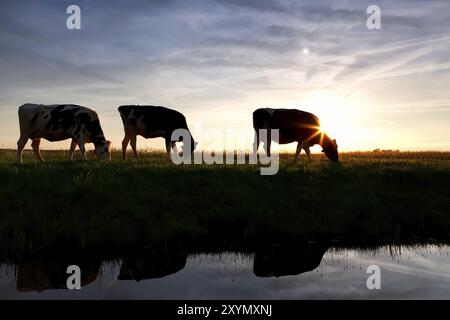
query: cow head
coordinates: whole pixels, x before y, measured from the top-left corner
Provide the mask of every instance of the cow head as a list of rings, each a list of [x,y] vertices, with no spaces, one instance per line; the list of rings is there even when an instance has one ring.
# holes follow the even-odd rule
[[[338,146],[335,139],[333,140],[329,138],[329,137],[325,135],[324,140],[322,146],[322,152],[324,152],[327,158],[334,162],[338,162],[339,160],[338,150]]]
[[[96,157],[102,160],[111,160],[111,141],[107,141],[105,140],[95,145],[95,153]]]
[[[191,137],[191,155],[194,152],[198,144],[198,142],[194,141],[193,137],[192,139]],[[182,147],[182,151],[184,152],[184,144]]]
[[[191,150],[191,154],[194,152],[198,144],[198,142],[196,142],[192,136],[191,134],[191,145],[192,149]]]
[[[193,145],[192,152],[194,152],[198,144],[199,143],[193,140]]]

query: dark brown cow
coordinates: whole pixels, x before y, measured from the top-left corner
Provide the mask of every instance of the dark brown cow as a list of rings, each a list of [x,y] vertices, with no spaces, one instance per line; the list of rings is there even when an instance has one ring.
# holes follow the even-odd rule
[[[169,156],[171,148],[176,152],[176,148],[175,141],[172,141],[172,133],[178,129],[184,129],[189,131],[185,116],[179,112],[174,110],[159,106],[124,105],[117,108],[120,114],[124,125],[125,136],[122,143],[123,159],[126,159],[126,149],[131,140],[131,145],[135,158],[139,159],[136,143],[137,135],[147,138],[152,138],[161,137],[165,139],[166,151]],[[195,150],[196,144],[191,135],[191,153]]]
[[[295,162],[303,148],[310,159],[310,152],[309,148],[314,145],[318,144],[322,146],[322,152],[332,161],[339,161],[337,141],[331,139],[328,135],[321,131],[319,119],[311,113],[295,109],[281,109],[261,108],[253,111],[253,126],[256,132],[254,146],[254,152],[256,153],[260,144],[259,129],[276,129],[279,129],[279,144],[285,144],[297,142],[297,148],[294,160]],[[272,138],[270,136],[270,130],[268,134],[267,142],[265,146],[266,152],[270,157],[270,146]]]

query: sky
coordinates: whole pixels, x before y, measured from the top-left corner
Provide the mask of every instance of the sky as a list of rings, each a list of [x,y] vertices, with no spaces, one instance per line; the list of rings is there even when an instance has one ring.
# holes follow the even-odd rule
[[[294,108],[312,112],[320,118],[324,129],[338,144],[342,151],[384,149],[415,150],[450,150],[450,2],[445,0],[360,1],[224,0],[129,0],[13,1],[7,0],[0,3],[0,148],[15,148],[19,135],[17,108],[24,103],[58,104],[67,103],[83,105],[98,111],[105,135],[119,149],[123,135],[123,127],[116,107],[125,104],[161,105],[181,111],[186,117],[195,139],[208,147],[221,145],[227,139],[227,148],[248,149],[253,143],[252,112],[259,107]],[[66,26],[67,6],[77,4],[81,10],[81,30],[69,30]],[[381,29],[368,30],[366,8],[373,3],[381,8]],[[137,141],[140,148],[163,148],[162,139],[141,140]],[[70,141],[57,143],[43,142],[42,148],[68,148]],[[295,151],[295,144],[284,147],[289,151]]]

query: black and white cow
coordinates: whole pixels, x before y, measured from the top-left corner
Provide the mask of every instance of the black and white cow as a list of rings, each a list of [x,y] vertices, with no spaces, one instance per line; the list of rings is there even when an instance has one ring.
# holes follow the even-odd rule
[[[283,109],[261,108],[253,111],[253,125],[255,132],[254,152],[256,153],[260,144],[259,129],[279,129],[279,144],[285,144],[297,142],[297,148],[294,160],[295,162],[303,148],[306,153],[310,160],[310,152],[309,148],[314,145],[318,144],[322,146],[322,152],[332,161],[339,161],[337,142],[321,131],[319,119],[314,115],[308,112],[294,109]],[[270,131],[268,131],[267,143],[265,149],[270,157],[270,146],[271,142]]]
[[[95,154],[98,158],[110,160],[111,156],[110,142],[105,139],[97,113],[94,111],[85,107],[71,104],[53,105],[31,104],[25,104],[20,106],[18,111],[20,128],[20,136],[18,144],[17,160],[22,163],[22,152],[29,138],[32,140],[32,147],[39,160],[43,161],[39,148],[40,142],[42,138],[51,141],[59,141],[67,139],[72,139],[70,150],[70,159],[73,160],[73,154],[77,145],[78,145],[83,156],[86,160],[85,147],[85,143],[93,143],[95,147]]]
[[[189,132],[185,116],[179,112],[174,110],[159,106],[124,105],[117,108],[120,114],[123,122],[125,134],[122,144],[123,159],[126,159],[126,148],[130,142],[135,158],[139,159],[137,152],[136,145],[137,135],[147,138],[152,138],[161,137],[165,139],[165,145],[168,156],[171,149],[177,152],[175,143],[180,141],[172,141],[172,133],[178,129],[184,129]],[[193,139],[191,134],[191,152],[193,152],[197,144]]]

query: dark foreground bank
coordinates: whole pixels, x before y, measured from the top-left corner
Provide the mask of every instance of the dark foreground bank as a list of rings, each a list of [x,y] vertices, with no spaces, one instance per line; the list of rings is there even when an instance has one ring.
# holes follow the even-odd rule
[[[197,243],[243,241],[249,243],[262,239],[293,238],[308,241],[354,243],[362,244],[404,241],[421,239],[447,241],[450,237],[450,153],[401,153],[393,152],[343,153],[339,165],[332,164],[321,155],[314,155],[311,163],[303,160],[294,165],[288,165],[291,155],[282,155],[280,171],[274,176],[260,176],[259,166],[241,165],[230,166],[206,165],[176,166],[168,162],[163,153],[146,153],[140,162],[115,160],[110,163],[95,161],[66,161],[67,154],[62,151],[44,152],[47,161],[42,164],[35,161],[29,153],[25,155],[25,164],[16,166],[14,151],[0,151],[0,249],[3,255],[16,252],[37,252],[60,243],[69,243],[75,247],[94,249],[139,246],[164,240]]]

